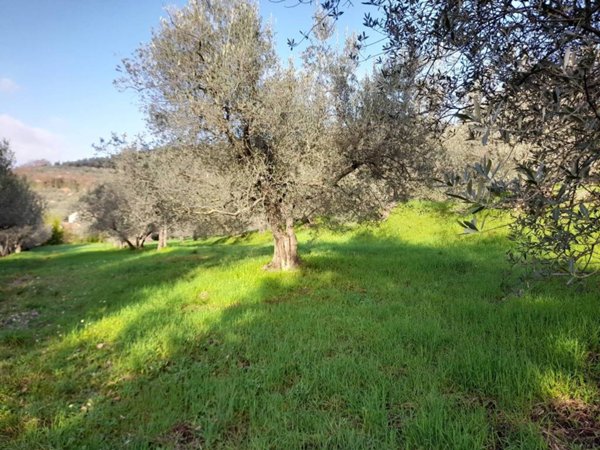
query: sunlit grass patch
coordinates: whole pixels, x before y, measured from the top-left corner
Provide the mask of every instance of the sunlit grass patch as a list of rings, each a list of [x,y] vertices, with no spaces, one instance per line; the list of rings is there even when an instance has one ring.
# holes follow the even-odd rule
[[[506,261],[507,243],[501,230],[481,236],[460,237],[450,210],[422,202],[400,207],[381,225],[351,226],[343,232],[310,228],[299,230],[303,267],[291,274],[261,271],[272,251],[267,233],[251,233],[243,237],[178,243],[163,252],[118,250],[99,244],[36,250],[0,260],[0,318],[36,311],[36,316],[0,330],[0,443],[7,448],[182,448],[193,445],[217,448],[546,448],[551,426],[597,403],[600,308],[596,280],[574,290],[557,281],[522,286]],[[572,431],[551,434],[559,442]]]

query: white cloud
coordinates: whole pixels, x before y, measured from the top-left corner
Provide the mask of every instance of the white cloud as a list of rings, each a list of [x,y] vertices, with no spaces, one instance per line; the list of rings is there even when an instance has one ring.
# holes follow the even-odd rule
[[[5,138],[9,140],[11,149],[15,154],[18,165],[34,160],[41,159],[46,159],[53,162],[61,159],[61,155],[64,155],[65,143],[63,137],[44,129],[30,126],[6,114],[0,114],[0,139]]]
[[[13,93],[19,90],[20,86],[15,82],[9,78],[0,78],[0,92],[5,93]]]

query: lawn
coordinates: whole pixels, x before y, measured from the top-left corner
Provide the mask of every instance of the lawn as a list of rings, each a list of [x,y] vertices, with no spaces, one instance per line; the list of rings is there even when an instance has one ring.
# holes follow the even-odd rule
[[[0,259],[0,448],[21,449],[221,448],[286,449],[339,448],[350,449],[422,448],[491,449],[595,448],[600,446],[599,388],[600,376],[600,287],[597,277],[580,286],[567,287],[564,280],[525,283],[504,258],[509,245],[501,230],[479,236],[459,236],[459,228],[443,205],[414,203],[399,208],[382,224],[330,231],[311,228],[298,231],[304,268],[291,274],[261,271],[272,250],[268,234],[252,234],[244,238],[175,243],[162,252],[118,250],[102,244],[47,247]]]

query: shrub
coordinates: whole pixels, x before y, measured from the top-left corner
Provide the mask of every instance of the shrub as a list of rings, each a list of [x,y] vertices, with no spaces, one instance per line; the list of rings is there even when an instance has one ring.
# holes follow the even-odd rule
[[[56,245],[64,243],[64,229],[61,222],[59,218],[54,218],[51,223],[51,235],[46,244],[49,245]]]

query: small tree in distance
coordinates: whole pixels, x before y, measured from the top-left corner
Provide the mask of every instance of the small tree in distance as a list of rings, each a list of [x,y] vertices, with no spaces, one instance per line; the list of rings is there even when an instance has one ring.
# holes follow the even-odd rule
[[[97,186],[80,199],[84,219],[90,221],[90,231],[106,233],[118,239],[120,243],[125,243],[131,250],[142,248],[146,240],[155,230],[154,224],[150,222],[145,209],[140,207],[118,182],[112,181]]]
[[[166,149],[158,149],[150,151],[143,148],[138,148],[134,145],[129,145],[114,157],[117,179],[122,189],[139,212],[140,217],[145,217],[146,223],[152,223],[155,230],[158,234],[158,250],[167,247],[169,229],[177,223],[183,222],[183,211],[177,209],[178,205],[176,199],[168,198],[169,191],[168,186],[173,182],[182,185],[175,173],[171,173],[165,168],[173,168]]]

